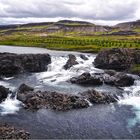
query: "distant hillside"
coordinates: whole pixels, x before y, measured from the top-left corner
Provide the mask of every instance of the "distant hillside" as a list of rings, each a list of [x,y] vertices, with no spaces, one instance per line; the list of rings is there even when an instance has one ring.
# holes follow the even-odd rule
[[[129,35],[136,35],[140,33],[140,20],[132,22],[128,22],[117,24],[117,25],[112,27],[108,26],[96,25],[92,23],[84,21],[79,21],[65,20],[61,20],[57,22],[51,22],[33,23],[24,24],[10,25],[1,25],[0,28],[0,35],[9,35],[13,33],[17,33],[30,34],[41,34],[44,36],[52,34],[55,35],[79,35],[83,36],[94,35],[124,35],[122,36]]]
[[[89,22],[83,21],[79,21],[65,20],[61,20],[56,23],[65,24],[73,24],[86,25],[92,25],[94,24]]]
[[[84,33],[89,34],[99,32],[108,32],[112,31],[113,28],[108,26],[104,26],[96,25],[92,23],[83,21],[78,21],[64,20],[60,20],[62,21],[54,22],[50,22],[36,23],[22,24],[14,25],[10,25],[0,26],[0,31],[5,31],[1,33],[10,34],[14,32],[27,32],[46,33],[50,34],[51,33],[69,33]]]
[[[117,27],[121,29],[122,30],[131,30],[135,29],[140,28],[140,20],[136,20],[138,21],[127,22],[118,24],[114,27]]]
[[[0,45],[28,46],[39,47],[40,47],[57,50],[77,51],[88,52],[93,52],[95,53],[105,48],[134,48],[139,49],[140,47],[140,34],[139,21],[126,23],[122,23],[112,27],[108,26],[96,25],[92,23],[83,21],[82,21],[60,20],[62,21],[54,22],[32,23],[26,24],[10,25],[0,26]]]

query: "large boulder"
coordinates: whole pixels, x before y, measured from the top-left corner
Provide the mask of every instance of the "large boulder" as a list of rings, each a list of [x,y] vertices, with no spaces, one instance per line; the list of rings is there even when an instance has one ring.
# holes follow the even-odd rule
[[[29,139],[30,138],[30,134],[24,130],[20,130],[15,128],[12,126],[10,126],[6,124],[0,124],[0,139]]]
[[[82,93],[79,93],[92,103],[95,104],[101,104],[110,103],[117,102],[117,97],[115,95],[113,96],[98,92],[93,89],[94,90],[89,90]]]
[[[96,58],[94,62],[95,67],[103,69],[111,69],[120,71],[128,69],[134,62],[135,64],[134,55],[134,51],[130,49],[124,48],[115,48],[111,49],[107,49],[103,50],[100,52],[99,53]]]
[[[85,56],[86,55],[81,54],[80,53],[80,58],[86,61],[87,60],[89,59]]]
[[[23,85],[22,83],[18,89],[19,94],[20,93],[24,93],[29,91],[33,91],[34,89],[34,88],[27,85],[23,83]]]
[[[105,73],[96,73],[92,74],[88,73],[84,73],[77,77],[74,77],[70,79],[70,82],[74,84],[86,85],[93,86],[98,85],[96,86],[101,85],[104,83],[108,85],[113,85],[119,87],[123,87],[130,86],[134,84],[135,79],[134,77],[123,72],[116,72],[112,70],[107,71],[106,69]]]
[[[132,86],[134,84],[135,78],[132,76],[122,72],[119,72],[113,75],[104,74],[103,76],[104,82],[105,84],[112,85],[119,87],[123,87]]]
[[[77,77],[74,77],[70,79],[71,84],[72,83],[84,85],[102,85],[103,83],[103,82],[102,78],[100,74],[92,74],[92,75],[89,73],[83,73],[83,74]]]
[[[124,87],[133,85],[135,80],[132,76],[128,75],[125,73],[119,73],[115,75],[115,79],[116,77],[114,84],[117,86]]]
[[[43,108],[51,109],[53,110],[60,111],[64,111],[74,109],[86,108],[90,106],[89,101],[94,104],[111,103],[115,102],[117,101],[117,97],[114,95],[110,95],[103,93],[98,92],[94,90],[89,90],[82,93],[80,93],[77,95],[64,94],[55,92],[43,91],[45,92],[38,91],[34,91],[30,90],[32,91],[18,92],[17,95],[17,99],[24,103],[26,108],[29,109],[33,110],[37,110]]]
[[[34,91],[34,88],[31,87],[25,84],[21,84],[20,87],[19,86],[17,93],[18,91],[17,98],[18,99],[23,102],[25,102],[27,99],[29,95],[28,92],[33,91]]]
[[[73,65],[77,65],[79,63],[76,61],[76,57],[74,55],[70,54],[69,54],[68,58],[69,56],[69,58],[67,62],[64,66],[64,68],[65,70],[70,69]]]
[[[1,102],[6,99],[9,93],[10,93],[9,89],[2,86],[0,86],[0,102]]]
[[[20,54],[4,53],[0,53],[0,76],[4,76],[7,77],[22,73],[27,72],[41,72],[47,70],[47,65],[51,63],[51,59],[49,54]]]
[[[72,109],[85,108],[89,106],[88,102],[82,98],[81,98],[78,96],[66,94],[59,93],[55,92],[51,92],[45,91],[44,92],[38,91],[34,92],[36,91],[29,90],[21,92],[19,89],[20,92],[18,92],[17,97],[17,99],[24,103],[28,109],[32,109],[36,110],[42,108],[46,108],[50,109],[63,111]]]

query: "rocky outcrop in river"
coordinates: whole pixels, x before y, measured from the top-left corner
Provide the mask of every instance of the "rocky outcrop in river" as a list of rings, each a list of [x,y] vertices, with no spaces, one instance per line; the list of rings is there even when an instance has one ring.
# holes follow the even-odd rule
[[[135,49],[119,48],[114,48],[112,49],[107,49],[103,50],[100,52],[99,53],[96,58],[94,62],[95,67],[103,69],[111,69],[119,71],[125,71],[130,72],[135,74],[135,73],[139,75],[140,73],[140,51],[139,49]]]
[[[86,91],[82,93],[79,93],[89,101],[94,104],[100,104],[111,103],[116,102],[118,98],[116,97],[118,96],[113,95],[109,95],[95,91],[94,89]]]
[[[65,70],[70,69],[73,65],[77,65],[79,63],[76,61],[76,57],[73,55],[71,54],[68,56],[69,58],[67,62],[64,66],[64,68]]]
[[[66,94],[59,93],[55,92],[43,91],[45,92],[37,91],[33,91],[32,92],[32,88],[24,85],[24,91],[23,89],[23,85],[21,85],[19,89],[19,91],[17,95],[17,99],[21,101],[25,104],[27,108],[31,109],[35,109],[46,108],[56,110],[63,111],[72,109],[85,108],[89,106],[88,102],[85,100],[77,96]],[[31,90],[29,90],[30,88]]]
[[[86,108],[89,107],[89,103],[88,100],[92,102],[93,103],[107,103],[116,102],[117,100],[113,96],[102,93],[100,93],[94,90],[88,91],[86,91],[77,95],[64,94],[55,92],[43,91],[45,92],[37,91],[33,91],[32,88],[24,84],[19,87],[18,95],[17,93],[17,99],[24,103],[27,109],[36,110],[40,109],[41,108],[45,108],[60,111],[64,111],[74,109]],[[24,90],[23,88],[24,86]]]
[[[29,133],[23,130],[19,130],[15,128],[12,126],[10,126],[6,124],[0,124],[0,139],[29,139],[30,135]]]
[[[83,74],[77,77],[74,77],[70,79],[71,84],[72,83],[84,85],[102,85],[103,84],[103,80],[102,79],[101,74],[92,74],[92,75],[89,73],[83,73]]]
[[[129,86],[133,85],[135,80],[132,76],[125,74],[127,73],[120,72],[110,71],[106,71],[106,73],[94,73],[92,74],[88,73],[84,73],[81,75],[77,77],[74,77],[70,79],[70,82],[74,84],[87,85],[95,86],[96,85],[98,86],[103,84],[104,83],[110,85],[118,86],[122,87]]]
[[[22,73],[27,72],[39,72],[46,71],[47,69],[47,65],[51,63],[51,58],[49,54],[20,54],[4,53],[0,53],[0,76],[10,77],[11,76]]]
[[[126,49],[118,48],[112,48],[114,49],[109,49],[103,50],[100,52],[99,53],[96,58],[94,62],[95,67],[103,69],[108,69],[119,70],[119,71],[128,69],[131,65],[132,64],[134,63],[133,52],[132,50],[128,49],[124,48]]]
[[[0,102],[1,102],[6,99],[9,93],[10,93],[9,89],[6,88],[2,86],[0,86]]]

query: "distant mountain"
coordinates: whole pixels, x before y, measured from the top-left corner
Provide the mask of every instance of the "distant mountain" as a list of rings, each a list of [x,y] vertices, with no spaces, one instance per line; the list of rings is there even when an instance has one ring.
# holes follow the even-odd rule
[[[135,29],[140,28],[140,20],[135,21],[122,23],[117,24],[115,27],[117,27],[121,29],[122,30],[131,30]]]
[[[65,24],[74,24],[87,25],[94,25],[94,24],[89,22],[83,21],[79,21],[65,20],[61,20],[56,23]]]
[[[66,33],[67,32],[86,33],[86,34],[90,33],[101,32],[108,32],[112,30],[112,27],[106,26],[96,25],[92,23],[83,21],[79,21],[65,20],[61,20],[57,22],[51,22],[35,23],[24,24],[10,25],[0,26],[0,30],[2,30],[9,29],[4,33],[10,34],[14,32],[35,32],[33,33],[37,32],[51,33],[62,32]]]
[[[57,22],[51,22],[33,23],[24,24],[8,25],[1,25],[0,28],[0,34],[11,34],[16,32],[25,33],[43,33],[48,35],[49,34],[55,33],[60,35],[67,35],[71,34],[76,35],[97,35],[101,34],[116,35],[133,35],[138,33],[139,35],[140,31],[140,20],[135,21],[131,22],[127,22],[118,24],[114,26],[108,26],[96,25],[92,23],[84,21],[79,21],[65,20],[61,20]]]

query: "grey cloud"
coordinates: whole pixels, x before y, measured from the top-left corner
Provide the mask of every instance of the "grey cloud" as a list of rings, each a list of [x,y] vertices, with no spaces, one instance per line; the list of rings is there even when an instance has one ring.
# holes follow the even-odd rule
[[[140,9],[140,1],[138,0],[87,0],[23,0],[25,1],[19,0],[0,0],[0,17],[4,19],[7,18],[12,18],[16,20],[23,18],[49,18],[60,18],[58,17],[65,18],[77,18],[89,20],[102,20],[106,21],[125,20],[135,19],[136,14],[138,9]]]

